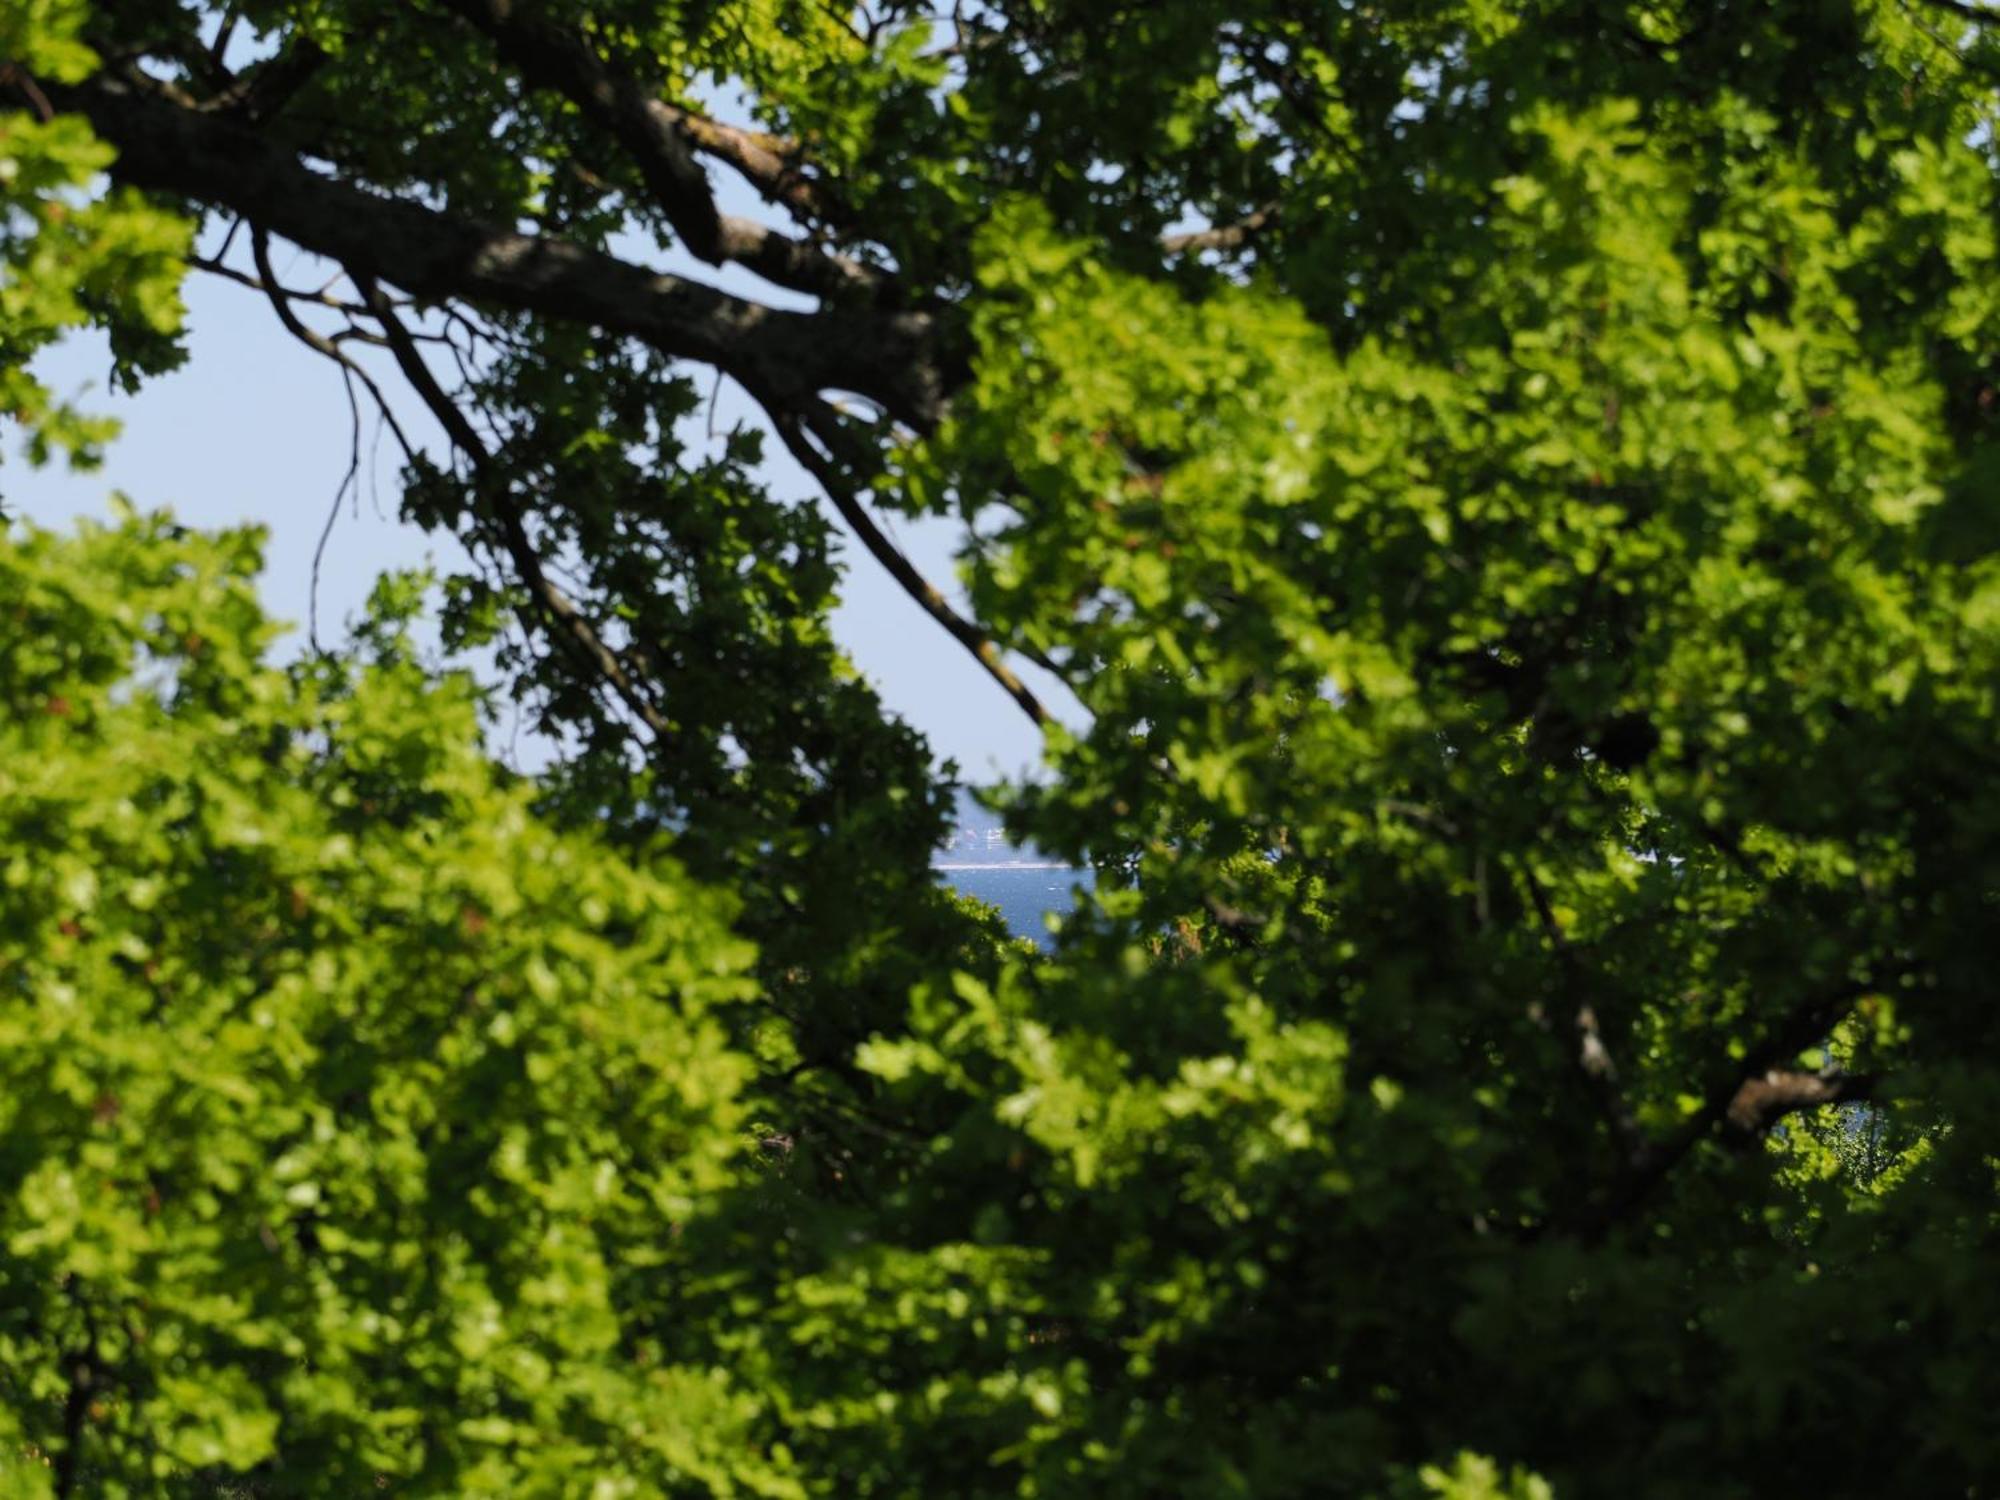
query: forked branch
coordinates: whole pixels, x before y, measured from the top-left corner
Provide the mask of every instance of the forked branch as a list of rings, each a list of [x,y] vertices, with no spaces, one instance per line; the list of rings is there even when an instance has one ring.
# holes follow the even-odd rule
[[[665,103],[652,88],[601,55],[585,38],[509,0],[437,0],[484,35],[528,82],[563,95],[593,124],[618,142],[689,251],[712,266],[736,261],[776,284],[822,296],[879,292],[886,282],[879,272],[748,219],[720,213],[703,168],[695,157],[697,138],[690,115]]]

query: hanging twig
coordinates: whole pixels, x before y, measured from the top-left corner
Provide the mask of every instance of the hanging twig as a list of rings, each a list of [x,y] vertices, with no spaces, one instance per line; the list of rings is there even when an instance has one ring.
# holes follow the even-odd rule
[[[317,630],[317,614],[320,578],[325,551],[338,518],[341,503],[357,480],[359,471],[361,419],[352,370],[343,357],[340,361],[351,415],[350,464],[336,493],[316,545],[311,566],[309,591],[308,634],[310,645],[316,653],[321,651]]]
[[[285,329],[298,341],[335,363],[341,370],[351,416],[350,463],[337,491],[315,547],[309,585],[308,638],[315,653],[321,650],[317,629],[319,585],[325,552],[337,520],[341,503],[353,486],[358,500],[359,487],[361,416],[355,384],[357,379],[368,393],[408,459],[415,453],[375,379],[326,336],[302,323],[293,311],[270,265],[268,234],[253,225],[250,245],[260,278],[237,277],[264,292]]]

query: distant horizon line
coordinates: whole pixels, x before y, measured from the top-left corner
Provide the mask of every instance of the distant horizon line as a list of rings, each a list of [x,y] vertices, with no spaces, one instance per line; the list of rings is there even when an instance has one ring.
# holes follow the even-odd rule
[[[1090,868],[1061,862],[1038,861],[994,861],[990,862],[933,862],[931,869],[949,872],[1010,869],[1029,870],[1067,870],[1078,871]]]

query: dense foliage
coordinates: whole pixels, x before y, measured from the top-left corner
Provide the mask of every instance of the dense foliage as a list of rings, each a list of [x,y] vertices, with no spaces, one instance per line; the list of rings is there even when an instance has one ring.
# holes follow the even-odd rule
[[[498,642],[503,683],[569,750],[532,788],[478,758],[469,687],[414,664],[390,588],[355,658],[266,666],[244,539],[192,540],[134,520],[69,543],[17,530],[0,559],[6,1109],[0,1321],[20,1472],[67,1493],[210,1494],[226,1469],[263,1493],[1089,1496],[1981,1494],[1999,1483],[1994,910],[2000,899],[2000,289],[1999,20],[1959,0],[1341,5],[1278,0],[1004,0],[974,8],[617,0],[32,0],[0,12],[0,383],[42,449],[88,456],[103,434],[33,384],[26,360],[65,327],[104,325],[128,382],[173,364],[180,266],[236,279],[392,413],[424,409],[450,445],[407,449],[405,509],[490,565],[444,589],[447,640]],[[760,454],[786,447],[864,545],[1046,732],[1049,777],[1008,795],[1014,827],[1099,873],[1049,953],[1029,953],[939,891],[929,868],[948,800],[919,738],[884,714],[827,634],[841,568],[819,509],[768,489]],[[960,517],[974,617],[959,617],[886,540],[878,511]],[[652,243],[771,288],[769,302],[653,268]],[[1088,724],[1053,725],[1014,664],[1028,659],[1076,691]],[[709,442],[700,410],[726,377],[763,419]],[[328,262],[331,290],[273,275],[280,238]],[[711,167],[763,201],[759,219],[728,212]]]
[[[687,1465],[733,1441],[729,1404],[650,1344],[677,1319],[686,1273],[676,1238],[703,1201],[731,1180],[744,1072],[717,1015],[748,996],[747,945],[727,932],[728,903],[659,857],[637,868],[586,836],[551,833],[481,756],[468,682],[427,682],[388,614],[373,622],[377,659],[275,670],[258,662],[271,633],[252,594],[255,536],[198,539],[134,518],[69,542],[23,532],[0,553],[0,848],[0,964],[6,1248],[0,1279],[0,1382],[6,1390],[9,1493],[20,1494],[24,1458],[53,1453],[63,1487],[90,1494],[144,1493],[210,1467],[272,1464],[274,1488],[359,1495],[379,1472],[408,1473],[435,1494],[558,1489],[579,1463],[607,1476]]]

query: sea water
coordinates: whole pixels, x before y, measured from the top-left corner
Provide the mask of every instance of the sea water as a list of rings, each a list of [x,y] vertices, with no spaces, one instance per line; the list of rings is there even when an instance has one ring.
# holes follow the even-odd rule
[[[934,864],[939,878],[964,894],[997,907],[1011,932],[1046,947],[1052,946],[1047,920],[1050,914],[1062,915],[1074,908],[1077,888],[1091,889],[1095,872],[1087,867],[1073,867],[1029,844],[1010,841],[998,815],[986,807],[974,789],[959,785],[956,789],[953,827]]]
[[[1064,914],[1074,906],[1077,888],[1090,889],[1094,874],[1091,869],[1039,863],[968,863],[946,862],[937,866],[940,876],[961,892],[998,908],[1012,932],[1047,947],[1051,943],[1046,918],[1049,913]]]

